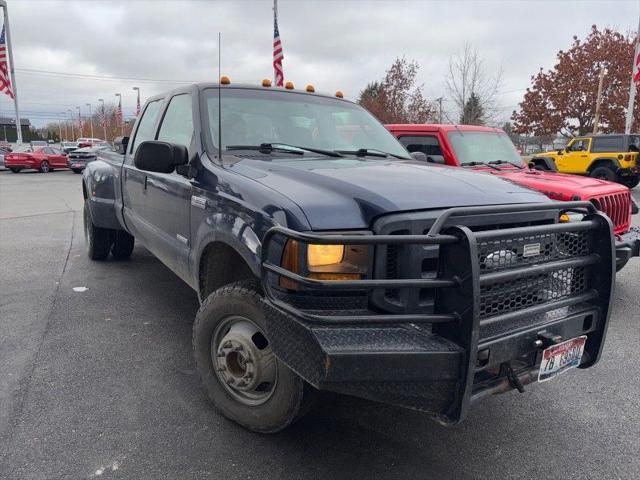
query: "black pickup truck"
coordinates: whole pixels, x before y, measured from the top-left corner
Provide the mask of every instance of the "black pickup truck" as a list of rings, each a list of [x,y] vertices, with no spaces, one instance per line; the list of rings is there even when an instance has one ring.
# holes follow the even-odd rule
[[[101,151],[83,172],[84,216],[88,255],[95,260],[129,258],[136,239],[196,291],[202,303],[193,326],[194,357],[205,391],[220,412],[253,431],[278,432],[304,413],[317,390],[329,390],[423,411],[445,425],[464,419],[471,403],[487,395],[523,388],[529,383],[548,380],[572,367],[589,368],[598,361],[605,340],[615,272],[615,255],[611,221],[587,202],[552,202],[543,195],[491,176],[425,163],[413,158],[367,111],[337,94],[330,96],[284,88],[241,86],[225,83],[193,85],[148,99],[130,138],[121,138],[118,151]],[[560,216],[581,219],[563,223]]]

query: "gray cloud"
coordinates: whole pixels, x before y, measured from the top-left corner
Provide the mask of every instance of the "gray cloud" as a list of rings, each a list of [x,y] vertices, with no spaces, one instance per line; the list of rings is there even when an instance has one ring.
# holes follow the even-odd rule
[[[115,102],[114,92],[124,93],[125,113],[132,114],[135,102],[132,86],[140,86],[144,97],[172,88],[177,80],[215,81],[217,74],[217,32],[221,30],[223,38],[223,71],[235,82],[258,83],[262,78],[271,77],[272,14],[270,1],[207,2],[203,1],[150,2],[46,1],[13,1],[9,5],[14,45],[14,54],[21,109],[35,124],[41,126],[64,110],[89,102],[96,105],[99,97]],[[639,9],[635,1],[422,2],[414,1],[295,1],[279,0],[279,21],[285,56],[285,76],[300,87],[312,82],[318,91],[333,92],[338,88],[354,99],[367,82],[381,77],[394,58],[401,55],[417,60],[422,65],[419,81],[424,83],[427,96],[435,97],[445,94],[443,80],[449,56],[461,49],[466,40],[481,52],[489,69],[505,68],[500,103],[506,118],[520,99],[530,77],[541,66],[547,68],[553,65],[557,51],[570,45],[573,33],[584,37],[593,23],[629,31],[636,29]],[[65,77],[25,72],[24,69],[165,80],[161,82]],[[7,114],[12,107],[7,96],[0,97],[0,112]]]

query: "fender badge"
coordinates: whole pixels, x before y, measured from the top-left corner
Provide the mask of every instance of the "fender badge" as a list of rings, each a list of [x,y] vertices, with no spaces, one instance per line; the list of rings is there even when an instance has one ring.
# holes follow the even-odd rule
[[[525,258],[536,256],[540,256],[540,243],[534,243],[536,244],[532,244],[524,245],[523,256]]]

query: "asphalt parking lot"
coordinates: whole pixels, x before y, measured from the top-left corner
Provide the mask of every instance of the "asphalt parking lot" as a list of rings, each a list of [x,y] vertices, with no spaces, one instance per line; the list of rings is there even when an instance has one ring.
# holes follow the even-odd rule
[[[640,478],[640,383],[638,377],[640,338],[640,259],[635,259],[618,276],[614,308],[603,358],[595,368],[571,372],[543,385],[533,385],[523,394],[511,393],[489,398],[474,406],[468,419],[456,428],[441,427],[420,414],[347,397],[324,395],[321,404],[291,429],[273,436],[252,435],[211,410],[200,388],[191,354],[191,324],[198,306],[197,295],[143,248],[137,246],[130,261],[95,263],[86,258],[82,228],[81,177],[68,171],[14,174],[6,171],[0,174],[0,479],[114,478],[320,478],[435,478],[439,479],[498,478],[627,479]],[[633,194],[640,204],[640,186]]]

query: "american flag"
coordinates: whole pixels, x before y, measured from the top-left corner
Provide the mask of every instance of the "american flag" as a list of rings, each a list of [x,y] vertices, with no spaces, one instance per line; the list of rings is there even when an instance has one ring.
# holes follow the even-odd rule
[[[640,53],[637,53],[634,68],[633,75],[633,79],[636,83],[640,83]],[[638,50],[638,48],[636,48],[636,53]]]
[[[274,29],[273,52],[273,58],[274,78],[276,86],[282,87],[284,78],[282,62],[284,57],[277,21],[277,0],[274,0]]]
[[[100,124],[102,127],[106,127],[106,120],[107,122],[105,108],[104,103],[103,103],[98,113],[99,121],[100,119]]]
[[[7,51],[5,39],[5,28],[3,24],[2,31],[0,38],[0,90],[11,98],[14,99],[14,94],[12,89],[11,82],[9,77],[7,59]]]
[[[116,111],[115,115],[116,125],[121,125],[123,121],[122,107],[121,103],[121,99],[120,97],[119,102]]]

